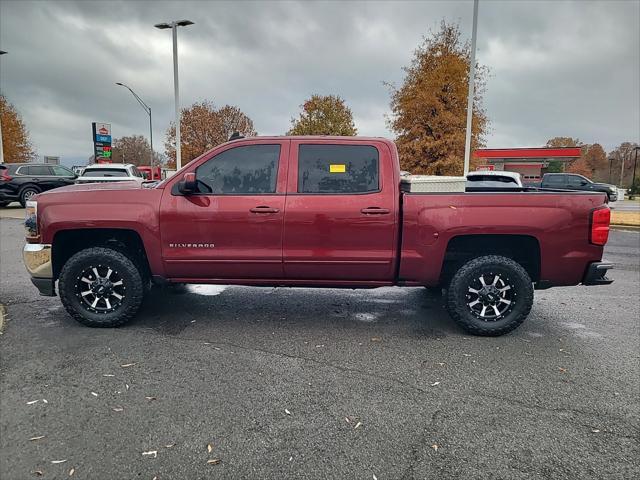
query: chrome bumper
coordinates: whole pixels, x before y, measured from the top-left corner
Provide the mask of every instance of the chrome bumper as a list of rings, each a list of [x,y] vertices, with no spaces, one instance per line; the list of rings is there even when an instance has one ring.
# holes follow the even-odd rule
[[[25,244],[23,251],[23,259],[25,266],[31,277],[32,282],[38,289],[41,295],[48,296],[55,296],[55,291],[53,278],[52,259],[52,254],[51,245],[47,244]]]

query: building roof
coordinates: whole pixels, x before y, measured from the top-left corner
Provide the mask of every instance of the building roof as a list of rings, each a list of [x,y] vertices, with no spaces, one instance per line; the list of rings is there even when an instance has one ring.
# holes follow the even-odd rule
[[[479,149],[475,151],[473,155],[477,158],[496,159],[515,159],[538,158],[579,158],[582,150],[578,147],[556,147],[552,148],[544,147],[540,148],[521,148],[499,149]]]

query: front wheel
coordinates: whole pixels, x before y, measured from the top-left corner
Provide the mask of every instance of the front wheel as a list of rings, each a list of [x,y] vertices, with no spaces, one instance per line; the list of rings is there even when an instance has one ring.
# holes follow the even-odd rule
[[[65,264],[60,274],[59,291],[62,303],[69,314],[80,323],[92,327],[116,327],[125,323],[133,317],[139,309],[144,295],[144,286],[141,273],[132,260],[122,253],[109,248],[95,247],[83,250],[73,255]]]
[[[527,317],[531,309],[533,301],[533,285],[531,279],[525,269],[515,261],[506,257],[491,255],[476,258],[463,265],[453,277],[447,291],[447,310],[455,322],[469,333],[484,336],[497,336],[505,334],[517,328]]]
[[[19,201],[23,208],[26,207],[26,203],[33,197],[41,191],[36,187],[32,186],[28,186],[23,188],[20,192],[19,197]]]

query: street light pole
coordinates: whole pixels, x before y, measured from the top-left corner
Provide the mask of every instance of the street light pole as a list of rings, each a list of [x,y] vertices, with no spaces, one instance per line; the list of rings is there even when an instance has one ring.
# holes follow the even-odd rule
[[[4,161],[3,143],[2,138],[2,129],[1,120],[0,122],[0,164],[5,162]],[[0,50],[0,55],[4,55],[4,54],[8,53],[8,52]]]
[[[193,25],[194,22],[187,20],[182,20],[178,21],[174,21],[157,24],[154,26],[159,29],[172,29],[173,51],[174,86],[175,116],[175,122],[176,158],[176,170],[180,170],[182,166],[181,157],[181,147],[180,124],[181,121],[179,95],[178,64],[177,30],[177,26],[184,26]]]
[[[151,158],[150,156],[151,178],[152,180],[154,177],[154,155],[153,144],[152,121],[152,116],[151,109],[132,89],[128,86],[120,82],[116,82],[116,85],[122,86],[128,89],[149,116],[150,140]]]
[[[469,171],[470,157],[472,121],[475,80],[475,60],[476,48],[477,26],[478,10],[479,0],[474,0],[472,36],[470,59],[468,94],[466,129],[465,147],[464,168],[464,175],[466,176]]]

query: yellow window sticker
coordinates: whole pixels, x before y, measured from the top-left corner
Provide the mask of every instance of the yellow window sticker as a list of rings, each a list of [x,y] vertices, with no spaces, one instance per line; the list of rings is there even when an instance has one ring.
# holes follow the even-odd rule
[[[330,173],[345,173],[346,171],[346,165],[344,164],[330,164]]]

